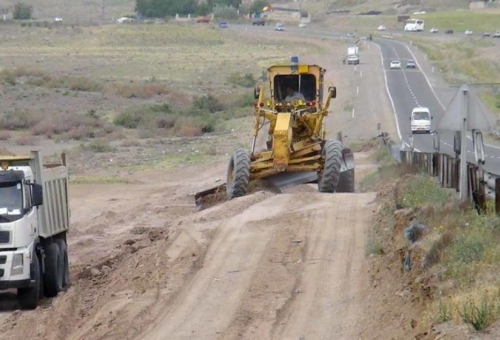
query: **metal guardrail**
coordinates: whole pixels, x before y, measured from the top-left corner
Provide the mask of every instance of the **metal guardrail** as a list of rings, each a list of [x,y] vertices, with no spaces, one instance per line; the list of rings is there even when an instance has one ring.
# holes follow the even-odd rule
[[[381,137],[387,149],[390,156],[399,163],[412,166],[429,175],[438,179],[442,187],[454,189],[459,193],[460,179],[460,159],[443,153],[437,152],[432,153],[420,152],[410,149],[406,149],[392,141],[387,133],[383,133],[378,137]],[[486,198],[489,197],[495,199],[495,205],[496,213],[500,215],[500,175],[490,173],[483,170],[480,166],[467,162],[467,169],[468,197],[475,205],[479,212],[486,210]]]

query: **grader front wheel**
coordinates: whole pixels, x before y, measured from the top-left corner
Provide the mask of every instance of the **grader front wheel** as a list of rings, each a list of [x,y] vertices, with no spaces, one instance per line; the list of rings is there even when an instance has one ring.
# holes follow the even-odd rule
[[[342,159],[342,144],[337,140],[328,140],[324,145],[323,149],[322,154],[325,160],[324,162],[323,169],[319,175],[318,186],[318,190],[321,192],[333,193],[336,189],[339,181],[340,175],[340,171]]]
[[[249,183],[250,175],[250,156],[249,152],[243,149],[237,149],[231,157],[228,165],[226,187],[227,195],[228,199],[232,199],[236,197],[244,196],[247,192]]]

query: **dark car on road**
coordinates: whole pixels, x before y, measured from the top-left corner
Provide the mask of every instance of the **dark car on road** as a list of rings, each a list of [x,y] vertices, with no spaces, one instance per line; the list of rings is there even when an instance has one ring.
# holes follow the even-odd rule
[[[446,29],[445,34],[452,34],[455,32],[451,29],[447,30]]]
[[[416,64],[415,61],[411,60],[408,60],[406,63],[406,68],[416,68]]]

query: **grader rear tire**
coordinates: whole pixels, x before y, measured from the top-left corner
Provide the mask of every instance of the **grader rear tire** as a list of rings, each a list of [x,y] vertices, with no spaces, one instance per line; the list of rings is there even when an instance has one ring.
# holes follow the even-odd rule
[[[333,193],[337,188],[339,181],[340,175],[340,171],[342,159],[342,144],[337,140],[328,140],[324,145],[323,149],[322,154],[325,159],[325,161],[322,172],[319,175],[318,186],[318,190],[321,192]]]
[[[246,195],[248,188],[250,176],[250,156],[249,152],[243,149],[237,149],[233,154],[230,159],[228,166],[227,174],[226,189],[228,199],[232,199],[236,197],[240,197]]]

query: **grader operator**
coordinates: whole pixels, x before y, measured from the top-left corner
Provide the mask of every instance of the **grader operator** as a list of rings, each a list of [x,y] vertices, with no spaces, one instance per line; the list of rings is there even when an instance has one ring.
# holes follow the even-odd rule
[[[309,183],[317,183],[319,192],[354,192],[354,158],[350,149],[343,147],[341,141],[334,139],[326,139],[326,131],[322,120],[327,116],[331,99],[336,98],[336,87],[332,86],[325,91],[324,84],[324,75],[326,70],[317,65],[299,65],[297,57],[292,57],[290,65],[276,65],[268,68],[268,84],[267,93],[262,85],[254,89],[255,102],[253,140],[250,150],[241,148],[234,151],[229,161],[226,184],[200,192],[195,195],[196,202],[200,203],[204,196],[216,193],[224,188],[229,199],[246,195],[251,181],[261,179],[268,181],[282,189],[294,185]],[[267,126],[266,148],[261,151],[255,151],[259,133]]]

